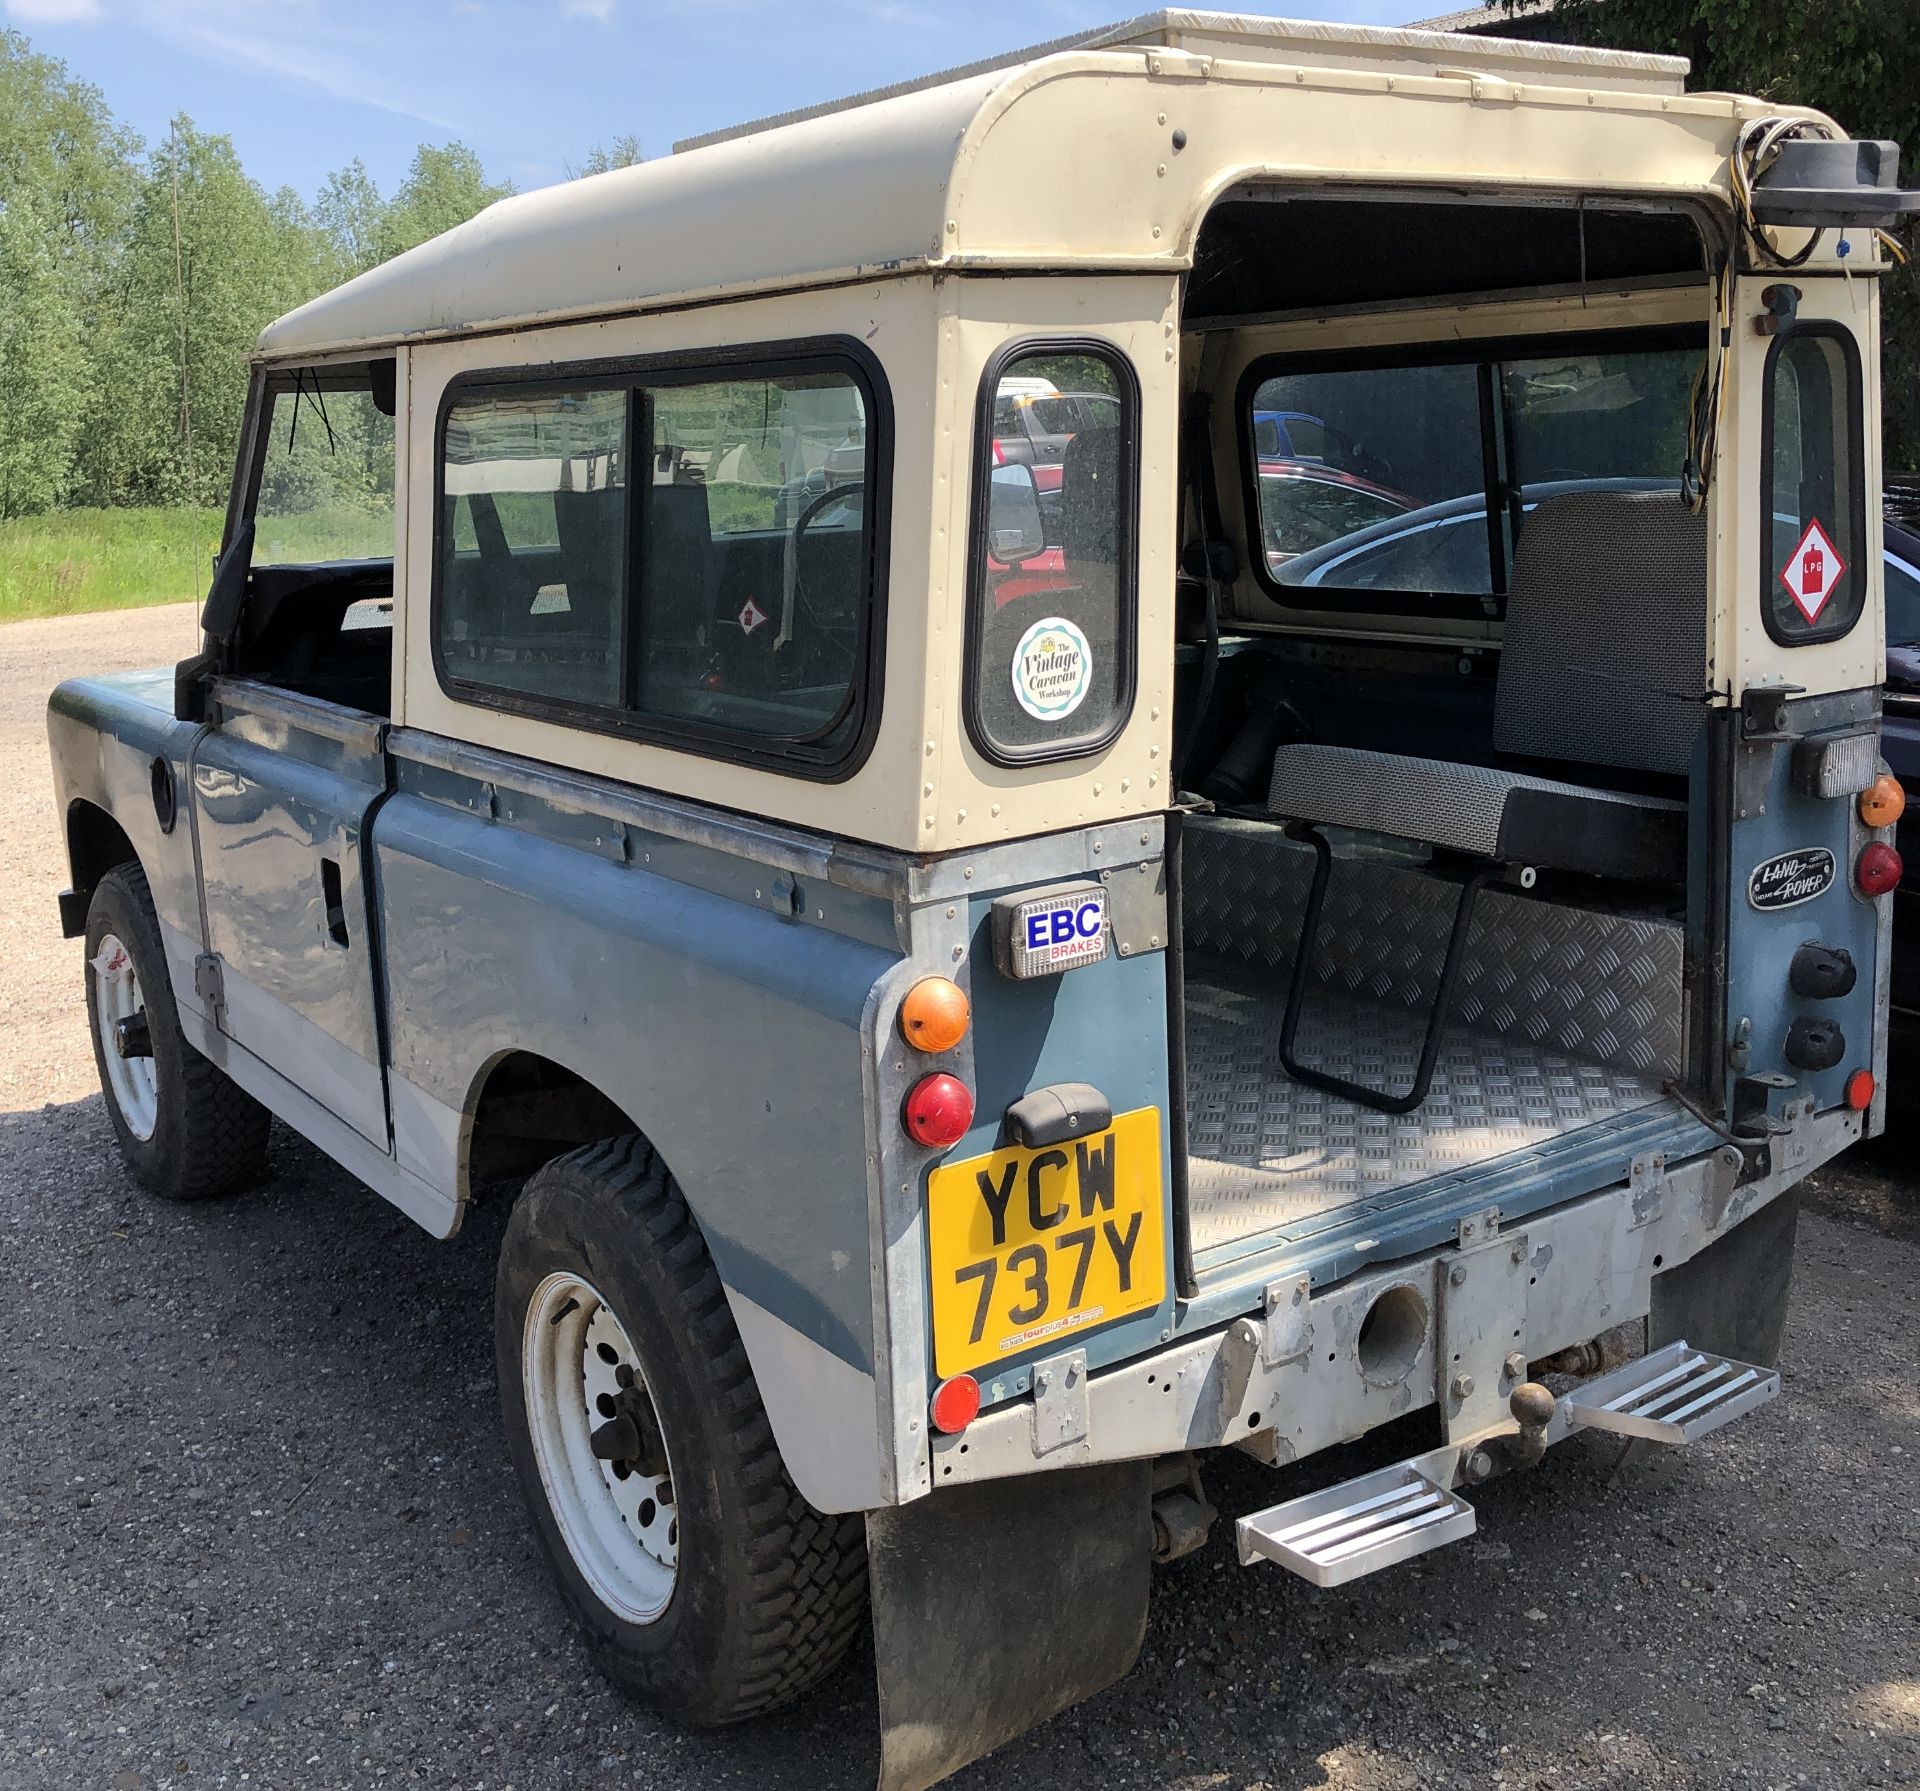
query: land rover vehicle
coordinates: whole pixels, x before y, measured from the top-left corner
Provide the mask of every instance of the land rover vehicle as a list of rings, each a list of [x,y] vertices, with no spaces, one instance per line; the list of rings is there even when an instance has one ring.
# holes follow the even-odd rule
[[[1896,785],[1879,763],[1878,281],[1905,213],[1891,146],[1849,142],[1823,117],[1685,87],[1672,60],[1173,11],[504,203],[266,329],[200,652],[167,673],[63,684],[49,719],[91,1015],[111,1121],[137,1176],[167,1196],[209,1196],[256,1177],[272,1112],[439,1236],[487,1189],[526,1178],[505,1228],[495,1304],[503,1424],[537,1530],[597,1657],[661,1710],[712,1723],[764,1711],[818,1680],[872,1609],[886,1786],[919,1788],[1127,1671],[1144,1633],[1150,1566],[1205,1536],[1208,1450],[1294,1464],[1400,1417],[1427,1424],[1430,1446],[1391,1468],[1236,1518],[1239,1552],[1332,1585],[1471,1532],[1471,1490],[1584,1428],[1683,1445],[1773,1397],[1801,1176],[1880,1124]],[[1460,499],[1481,530],[1475,553],[1372,584],[1288,584],[1262,553],[1255,411],[1298,409],[1365,440],[1420,505]],[[1063,454],[1059,539],[993,448],[1000,391],[1038,377],[1116,400]],[[296,563],[302,513],[363,519],[356,557]],[[848,441],[863,474],[792,497]],[[1031,171],[1062,137],[1101,152]]]

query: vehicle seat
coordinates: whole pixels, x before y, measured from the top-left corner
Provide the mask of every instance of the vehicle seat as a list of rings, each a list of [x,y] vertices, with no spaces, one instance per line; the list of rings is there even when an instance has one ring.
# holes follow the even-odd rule
[[[1530,517],[1517,545],[1495,699],[1494,747],[1501,755],[1686,777],[1703,712],[1706,642],[1706,528],[1670,491],[1581,491],[1545,501]],[[1684,870],[1686,804],[1676,799],[1586,786],[1529,771],[1300,742],[1277,748],[1267,807],[1288,819],[1388,834],[1507,863],[1634,879],[1678,878]]]

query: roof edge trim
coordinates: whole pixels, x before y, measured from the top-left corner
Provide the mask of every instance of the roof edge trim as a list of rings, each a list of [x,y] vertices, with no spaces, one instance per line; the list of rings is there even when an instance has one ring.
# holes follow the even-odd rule
[[[1344,46],[1432,53],[1461,66],[1484,65],[1491,68],[1517,60],[1658,76],[1683,83],[1691,65],[1682,57],[1543,43],[1523,39],[1457,34],[1443,29],[1374,27],[1166,7],[1113,24],[1066,35],[906,81],[872,88],[841,98],[780,112],[676,141],[671,150],[676,155],[1020,66],[1051,55],[1078,51],[1176,46],[1180,33],[1194,33],[1276,45],[1295,43],[1319,49]]]

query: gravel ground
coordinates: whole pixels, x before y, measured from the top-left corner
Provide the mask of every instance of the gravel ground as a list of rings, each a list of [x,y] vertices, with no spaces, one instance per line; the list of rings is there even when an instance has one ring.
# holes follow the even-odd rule
[[[526,1526],[497,1431],[489,1323],[492,1256],[504,1215],[483,1209],[454,1245],[436,1245],[297,1139],[278,1134],[270,1186],[215,1208],[167,1209],[142,1199],[120,1169],[92,1078],[76,945],[59,939],[52,898],[62,879],[41,740],[43,693],[65,671],[171,660],[192,644],[188,611],[160,610],[0,628],[0,861],[8,868],[0,981],[0,1263],[7,1309],[0,1363],[0,1787],[444,1787],[852,1788],[870,1783],[875,1740],[864,1656],[797,1712],[713,1737],[665,1730],[602,1685],[573,1640]],[[1901,1155],[1883,1150],[1822,1177],[1824,1211],[1806,1218],[1782,1401],[1702,1445],[1612,1479],[1615,1448],[1576,1438],[1535,1471],[1483,1489],[1477,1538],[1336,1593],[1233,1563],[1226,1525],[1203,1553],[1160,1573],[1145,1657],[1128,1680],[952,1781],[958,1791],[1078,1784],[1185,1791],[1409,1791],[1429,1787],[1861,1787],[1920,1783],[1920,1242],[1903,1225]],[[1215,1502],[1236,1513],[1309,1486],[1237,1459],[1209,1478]]]

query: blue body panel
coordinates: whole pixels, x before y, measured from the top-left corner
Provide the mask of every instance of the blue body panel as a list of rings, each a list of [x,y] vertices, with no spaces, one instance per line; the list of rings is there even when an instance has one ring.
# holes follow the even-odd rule
[[[1747,1073],[1781,1073],[1795,1079],[1794,1098],[1813,1097],[1817,1111],[1842,1106],[1850,1073],[1873,1066],[1875,975],[1881,904],[1858,893],[1853,870],[1862,847],[1875,837],[1861,823],[1851,797],[1819,798],[1802,794],[1795,786],[1791,746],[1773,746],[1765,782],[1764,812],[1733,820],[1729,877],[1727,1037],[1737,1043],[1744,1023],[1750,1044]],[[1776,855],[1818,847],[1834,854],[1833,885],[1810,900],[1772,912],[1756,909],[1747,896],[1752,870]],[[1790,964],[1799,945],[1812,941],[1846,949],[1860,972],[1852,993],[1839,999],[1807,1000],[1794,995],[1789,985]],[[1847,1051],[1832,1069],[1800,1070],[1787,1062],[1784,1051],[1789,1026],[1802,1015],[1836,1020],[1845,1036]],[[1728,1067],[1729,1088],[1738,1070]]]
[[[900,954],[793,917],[660,875],[647,866],[409,791],[404,784],[373,823],[375,883],[386,943],[392,1072],[445,1108],[469,1116],[487,1070],[507,1051],[532,1051],[572,1070],[612,1099],[653,1142],[681,1182],[724,1279],[854,1368],[873,1365],[873,1299],[861,1019],[870,990]]]
[[[995,891],[987,891],[971,900],[973,1035],[976,1117],[973,1129],[948,1155],[955,1160],[989,1152],[1004,1144],[1000,1118],[1009,1105],[1031,1090],[1057,1083],[1087,1082],[1102,1090],[1116,1115],[1147,1106],[1161,1110],[1162,1212],[1172,1265],[1171,1168],[1168,1044],[1167,959],[1162,951],[1149,951],[1021,981],[994,972],[988,919]],[[1085,1347],[1090,1365],[1103,1366],[1138,1354],[1164,1340],[1173,1323],[1172,1281],[1159,1307],[1075,1336],[1067,1347]],[[982,1387],[988,1402],[1008,1397],[1030,1385],[1033,1362],[1064,1347],[1056,1340],[1007,1365]]]

